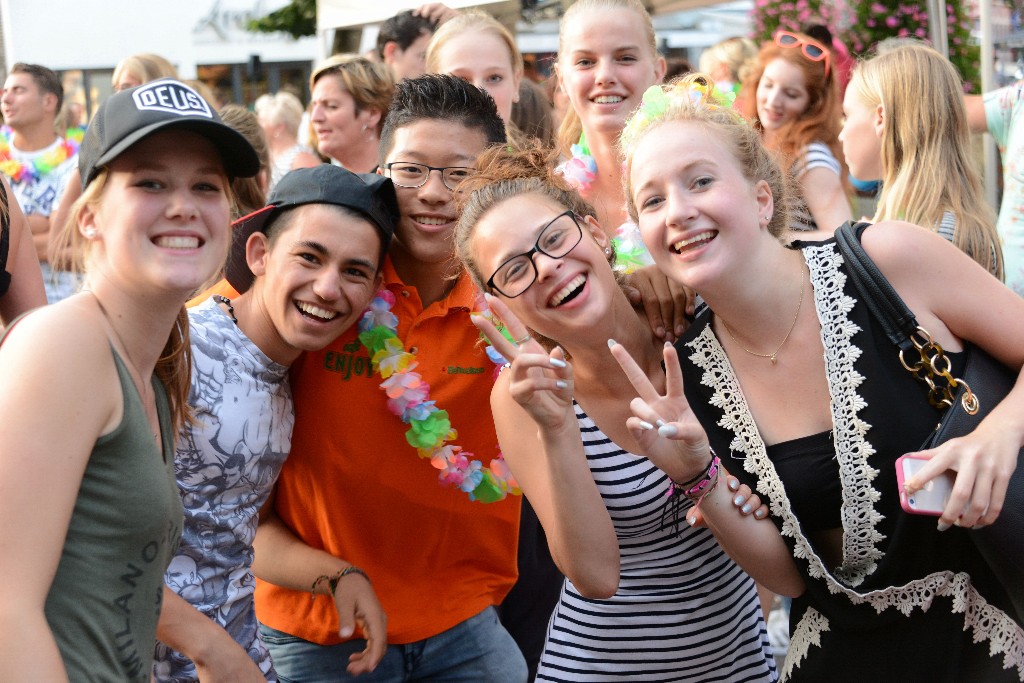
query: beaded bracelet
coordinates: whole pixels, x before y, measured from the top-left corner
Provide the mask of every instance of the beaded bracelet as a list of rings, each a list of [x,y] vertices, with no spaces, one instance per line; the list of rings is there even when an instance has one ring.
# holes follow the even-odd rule
[[[348,566],[332,576],[328,575],[320,575],[312,583],[311,589],[312,598],[315,599],[317,592],[317,588],[322,581],[327,581],[329,590],[329,594],[334,597],[338,583],[344,577],[350,574],[358,574],[362,576],[370,583],[369,577],[365,571],[355,566]]]
[[[720,466],[720,461],[717,455],[711,450],[711,459],[708,465],[700,475],[682,484],[672,481],[669,490],[669,495],[677,493],[683,495],[692,500],[700,500],[717,485]]]

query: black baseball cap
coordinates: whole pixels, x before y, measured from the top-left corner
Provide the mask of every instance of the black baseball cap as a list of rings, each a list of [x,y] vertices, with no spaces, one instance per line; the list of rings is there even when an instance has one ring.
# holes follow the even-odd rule
[[[254,149],[244,136],[222,122],[220,118],[207,101],[188,85],[173,79],[162,79],[116,93],[106,100],[88,126],[79,150],[79,168],[83,190],[92,181],[102,168],[133,145],[151,134],[172,127],[197,133],[207,138],[219,151],[227,174],[231,177],[252,177],[260,170],[260,161]]]
[[[321,164],[317,166],[294,170],[283,176],[271,193],[267,206],[235,221],[231,246],[225,268],[225,277],[236,291],[244,292],[251,286],[254,276],[248,265],[246,257],[246,243],[254,232],[263,232],[286,210],[308,204],[328,204],[344,207],[363,216],[377,228],[382,244],[382,251],[386,251],[389,246],[399,214],[396,194],[391,179],[378,174],[357,174],[341,167],[330,164]]]

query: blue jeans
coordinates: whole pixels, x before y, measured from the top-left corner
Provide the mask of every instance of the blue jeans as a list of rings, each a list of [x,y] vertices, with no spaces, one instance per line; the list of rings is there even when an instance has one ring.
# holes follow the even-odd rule
[[[437,635],[420,641],[401,645],[389,644],[384,656],[374,672],[354,677],[346,672],[349,655],[364,650],[365,640],[355,639],[334,646],[322,646],[261,625],[261,635],[270,652],[281,683],[334,683],[340,681],[352,681],[372,683],[389,683],[421,681],[480,683],[526,683],[527,667],[522,654],[513,639],[499,622],[494,607],[488,607],[484,611]]]

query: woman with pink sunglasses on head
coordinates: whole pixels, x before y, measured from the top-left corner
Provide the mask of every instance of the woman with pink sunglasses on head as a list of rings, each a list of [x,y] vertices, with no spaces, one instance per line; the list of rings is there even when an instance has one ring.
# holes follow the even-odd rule
[[[830,234],[844,222],[853,218],[843,179],[847,176],[838,136],[841,125],[841,103],[830,51],[818,42],[804,35],[781,30],[776,33],[772,42],[763,44],[756,60],[744,82],[743,90],[748,93],[742,104],[742,111],[760,131],[765,146],[781,155],[780,163],[796,180],[803,206],[795,213],[791,229],[797,231],[821,231]]]

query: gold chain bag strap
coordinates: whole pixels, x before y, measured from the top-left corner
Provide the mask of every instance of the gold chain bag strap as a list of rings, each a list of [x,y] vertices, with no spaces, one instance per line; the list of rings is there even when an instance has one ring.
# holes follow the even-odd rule
[[[901,365],[928,387],[928,402],[940,412],[938,426],[918,450],[932,449],[948,440],[969,434],[1013,388],[1017,378],[1015,374],[979,347],[965,341],[964,368],[959,378],[951,375],[951,363],[941,347],[917,322],[915,316],[861,246],[860,236],[869,223],[847,223],[836,231],[837,246],[847,266],[847,271],[864,304],[898,350]],[[970,532],[970,537],[1012,600],[1018,622],[1024,623],[1024,486],[1024,448],[1018,455],[1018,464],[1009,484],[1002,512],[994,524]]]

